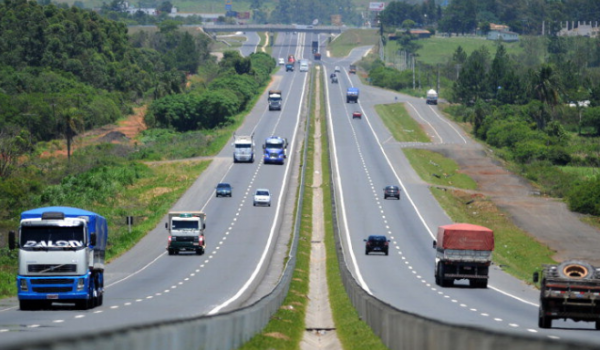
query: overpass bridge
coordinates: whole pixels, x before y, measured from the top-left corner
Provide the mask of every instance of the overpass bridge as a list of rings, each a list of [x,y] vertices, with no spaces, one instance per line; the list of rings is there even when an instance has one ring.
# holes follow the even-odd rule
[[[207,33],[224,32],[301,32],[324,33],[334,34],[335,33],[341,33],[348,28],[344,26],[323,26],[301,25],[278,25],[272,24],[260,25],[256,24],[240,25],[207,24],[200,27]]]

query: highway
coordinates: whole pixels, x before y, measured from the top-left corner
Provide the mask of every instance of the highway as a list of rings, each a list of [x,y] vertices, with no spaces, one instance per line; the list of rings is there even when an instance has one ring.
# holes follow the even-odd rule
[[[538,291],[493,266],[488,289],[471,289],[463,282],[457,282],[454,287],[444,288],[435,285],[433,273],[434,263],[433,234],[438,226],[451,222],[429,191],[428,187],[411,168],[402,151],[403,147],[480,147],[457,126],[442,117],[435,106],[427,106],[423,100],[364,85],[357,76],[348,74],[348,65],[366,53],[369,48],[357,48],[345,59],[328,58],[324,51],[320,67],[327,78],[336,65],[342,68],[338,84],[326,83],[328,123],[343,248],[349,266],[358,282],[371,294],[396,308],[457,325],[470,325],[508,333],[515,333],[558,340],[569,339],[600,344],[600,332],[593,331],[594,324],[556,321],[552,329],[542,330],[537,327]],[[130,251],[108,265],[103,306],[83,311],[67,306],[38,311],[19,311],[16,299],[3,300],[0,309],[0,347],[27,339],[38,339],[93,330],[120,328],[153,321],[219,313],[246,305],[268,292],[276,282],[278,268],[284,260],[291,229],[298,155],[302,137],[303,117],[302,102],[307,93],[308,74],[280,69],[274,76],[269,88],[283,91],[283,111],[268,111],[265,93],[236,133],[254,134],[257,154],[261,154],[261,143],[269,135],[287,137],[290,143],[286,165],[263,165],[259,156],[253,164],[232,163],[232,147],[227,146],[216,156],[210,166],[174,206],[173,210],[204,210],[207,214],[207,252],[201,256],[186,254],[170,256],[166,254],[166,218]],[[412,116],[422,125],[431,138],[431,145],[397,143],[374,112],[375,104],[404,102]],[[327,36],[301,32],[278,35],[272,51],[275,59],[293,54],[298,58],[311,58],[310,45],[313,40],[325,41]],[[390,256],[374,254],[365,256],[363,240],[370,234],[386,234],[391,240]],[[274,196],[272,207],[252,207],[252,193],[259,187],[269,188]],[[233,198],[214,198],[214,187],[219,182],[230,182],[233,187]],[[383,186],[396,183],[402,190],[401,200],[383,200]],[[346,104],[345,91],[350,85],[361,89],[359,104]],[[240,50],[245,55],[255,51],[258,36],[248,33],[249,39]],[[357,109],[363,113],[363,119],[352,119],[351,115]]]
[[[346,260],[357,281],[372,295],[402,310],[453,324],[470,325],[510,333],[519,333],[559,340],[564,339],[583,340],[600,344],[600,332],[594,331],[594,323],[554,321],[554,328],[546,330],[538,329],[537,322],[539,291],[501,271],[497,265],[493,265],[488,289],[470,289],[466,281],[456,281],[454,287],[444,288],[437,286],[434,279],[435,252],[432,245],[437,227],[452,222],[431,194],[428,187],[411,168],[402,151],[404,147],[452,148],[455,152],[464,147],[479,147],[458,126],[442,117],[436,106],[427,106],[424,99],[415,98],[364,85],[355,74],[348,74],[348,65],[364,55],[369,48],[358,48],[345,59],[323,58],[325,76],[329,76],[335,66],[343,67],[338,84],[327,83],[329,122],[329,134],[332,143],[334,170],[334,183],[337,189],[342,237]],[[395,141],[373,109],[376,104],[404,102],[409,112],[423,127],[431,138],[431,146],[424,144],[404,144]],[[369,234],[386,234],[391,240],[389,257],[382,254],[364,255],[364,240]],[[400,185],[402,190],[402,200],[384,200],[382,188],[387,185]],[[359,87],[361,91],[358,104],[346,103],[345,92],[349,86]],[[363,119],[353,119],[351,115],[354,110],[362,111]]]
[[[0,347],[26,340],[44,339],[106,329],[121,328],[138,324],[212,314],[234,309],[251,302],[271,291],[281,271],[290,238],[295,201],[298,153],[302,144],[303,128],[301,102],[305,97],[309,74],[286,75],[283,69],[275,74],[270,88],[282,90],[285,100],[282,111],[268,111],[266,94],[262,96],[236,133],[241,134],[254,134],[257,155],[254,163],[233,163],[231,146],[227,145],[214,159],[208,168],[174,206],[172,210],[204,210],[207,214],[207,225],[205,233],[207,249],[204,255],[184,254],[169,256],[165,250],[168,234],[165,228],[166,218],[130,251],[106,266],[104,305],[88,310],[75,310],[72,305],[59,304],[48,310],[19,311],[17,298],[3,300],[0,310]],[[262,165],[262,141],[272,135],[286,137],[289,143],[285,165]],[[286,57],[290,53],[302,57],[304,47],[296,45],[298,39],[305,39],[303,34],[287,38],[281,36],[282,44],[276,46],[277,54]],[[253,207],[252,197],[256,188],[269,188],[273,196],[271,207]],[[214,189],[218,182],[230,182],[233,187],[233,198],[215,198]],[[248,54],[255,51],[259,36],[250,34],[249,45],[243,45],[242,52]]]

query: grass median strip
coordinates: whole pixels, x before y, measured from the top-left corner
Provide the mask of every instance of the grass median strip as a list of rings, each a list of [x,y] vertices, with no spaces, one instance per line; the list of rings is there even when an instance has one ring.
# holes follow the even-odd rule
[[[429,143],[430,139],[422,128],[420,124],[415,121],[409,114],[404,103],[395,103],[391,104],[384,104],[375,106],[376,111],[388,129],[392,134],[396,141],[401,142],[424,142]]]

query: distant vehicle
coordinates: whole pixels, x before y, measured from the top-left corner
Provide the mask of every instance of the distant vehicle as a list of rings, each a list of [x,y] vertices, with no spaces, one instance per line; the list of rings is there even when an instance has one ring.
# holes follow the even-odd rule
[[[290,54],[289,56],[288,54],[288,63],[294,64],[295,63],[295,59],[294,55]]]
[[[365,255],[369,255],[369,253],[374,252],[381,252],[388,256],[389,250],[389,241],[385,235],[370,235],[367,239],[363,240],[366,242],[365,247]]]
[[[438,103],[438,95],[436,91],[437,90],[431,89],[427,92],[426,103],[426,104],[431,105],[437,105]]]
[[[352,74],[356,74],[356,66],[354,65],[350,65],[349,68],[349,73]]]
[[[389,197],[398,198],[396,199],[400,200],[400,190],[398,186],[393,185],[389,185],[383,188],[384,195],[384,199],[386,199]]]
[[[335,74],[331,77],[331,81],[332,85],[333,83],[337,84],[338,83],[338,79],[336,75]]]
[[[284,58],[279,58],[278,60],[278,64],[280,65],[284,65],[285,63],[285,62]]]
[[[455,280],[467,279],[471,287],[476,288],[487,288],[489,275],[489,267],[491,263],[492,252],[494,249],[494,235],[493,231],[485,227],[471,224],[462,223],[442,226],[438,227],[437,240],[433,240],[433,247],[436,251],[434,274],[436,283],[443,287],[451,286]]]
[[[288,145],[287,139],[281,137],[275,136],[271,136],[266,139],[263,145],[264,155],[263,161],[265,164],[269,163],[273,163],[284,164],[286,157],[286,149]]]
[[[303,59],[304,60],[300,60],[299,71],[302,72],[308,72],[309,68],[308,61]]]
[[[570,319],[576,322],[580,321],[595,322],[595,330],[600,330],[600,306],[598,302],[598,292],[600,288],[600,266],[594,266],[587,262],[576,260],[568,260],[556,265],[543,265],[542,273],[535,272],[533,276],[533,282],[541,281],[538,326],[543,329],[551,328],[553,319]]]
[[[218,183],[216,187],[216,197],[232,197],[232,188],[230,184],[228,183]]]
[[[256,189],[253,201],[253,206],[271,206],[271,195],[269,190],[267,189]]]
[[[352,118],[355,119],[355,118],[362,119],[362,113],[359,111],[354,111],[352,114]]]
[[[234,163],[243,162],[247,162],[254,163],[254,146],[253,135],[236,135],[235,132],[233,136],[234,142],[231,144],[234,148],[233,159]]]
[[[341,71],[339,66],[335,66],[334,71],[335,73],[339,73]]]
[[[314,59],[317,60],[321,60],[321,53],[317,52],[315,53],[314,54]]]
[[[319,42],[317,41],[312,41],[312,53],[314,54],[318,52],[319,50]]]
[[[356,103],[358,102],[359,94],[359,89],[355,87],[351,87],[347,89],[347,99],[346,97],[347,103],[353,102]]]
[[[268,107],[269,111],[274,110],[281,110],[282,108],[282,92],[279,90],[269,90],[268,95]]]
[[[286,63],[286,72],[291,72],[289,71],[293,72],[294,70],[294,64],[292,64],[288,63],[287,65]]]

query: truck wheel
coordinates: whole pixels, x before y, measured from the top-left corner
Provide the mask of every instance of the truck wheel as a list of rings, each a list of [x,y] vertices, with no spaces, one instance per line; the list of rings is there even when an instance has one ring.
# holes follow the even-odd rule
[[[37,309],[39,307],[35,300],[19,300],[19,304],[20,310],[26,311],[33,310]]]
[[[595,323],[595,328],[596,330],[600,330],[600,321],[597,320]]]
[[[452,282],[454,281],[445,279],[445,269],[444,265],[440,262],[438,266],[438,270],[440,282],[442,282],[439,284],[443,287],[448,287],[452,284],[454,283]]]
[[[168,255],[174,255],[174,250],[172,249],[168,249]]]
[[[539,316],[538,325],[540,328],[547,329],[552,328],[552,319],[546,316]]]
[[[197,249],[196,252],[197,255],[203,255],[204,253],[204,249],[200,248],[202,249]]]
[[[479,281],[479,288],[486,289],[488,284],[488,280],[487,279],[483,279]]]
[[[584,261],[574,260],[569,260],[559,264],[557,269],[559,276],[563,278],[576,279],[588,279],[592,278],[594,274],[594,270],[592,266],[588,263]]]

